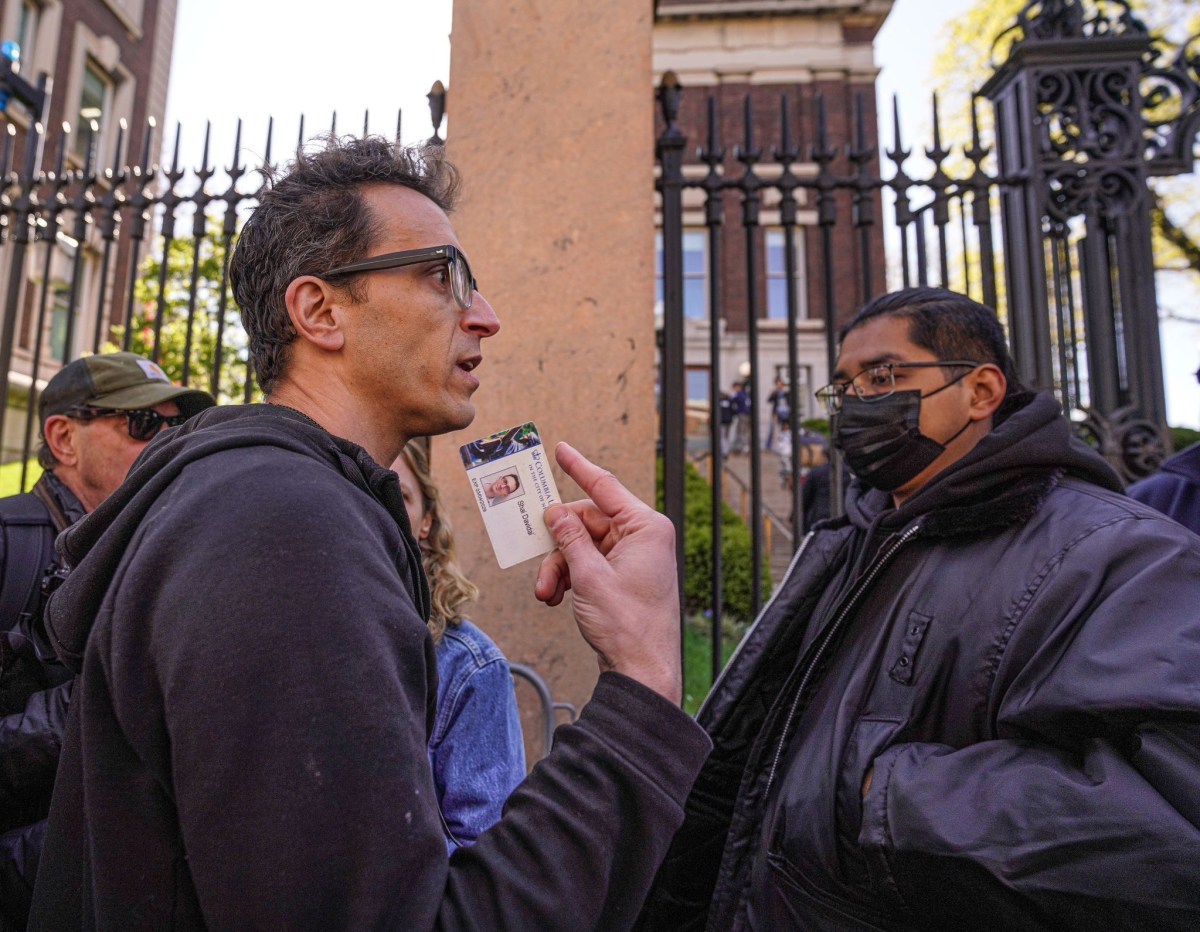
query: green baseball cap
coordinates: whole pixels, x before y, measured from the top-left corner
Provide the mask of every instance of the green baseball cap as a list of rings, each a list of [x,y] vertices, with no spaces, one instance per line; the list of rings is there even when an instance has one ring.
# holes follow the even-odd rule
[[[47,384],[39,400],[40,421],[44,425],[49,416],[65,414],[73,408],[88,407],[115,410],[129,410],[152,407],[162,402],[175,401],[181,413],[189,417],[215,404],[211,395],[201,390],[176,386],[157,363],[131,353],[119,352],[88,356],[76,360],[61,369]]]

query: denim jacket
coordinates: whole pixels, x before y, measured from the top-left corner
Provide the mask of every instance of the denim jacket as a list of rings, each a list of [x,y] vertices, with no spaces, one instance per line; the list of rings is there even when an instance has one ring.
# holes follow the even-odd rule
[[[449,842],[449,849],[473,843],[478,836],[500,818],[503,802],[526,774],[523,738],[509,665],[498,647],[477,627],[465,618],[460,625],[447,628],[437,649],[438,676],[437,717],[428,748],[439,804],[454,840]]]

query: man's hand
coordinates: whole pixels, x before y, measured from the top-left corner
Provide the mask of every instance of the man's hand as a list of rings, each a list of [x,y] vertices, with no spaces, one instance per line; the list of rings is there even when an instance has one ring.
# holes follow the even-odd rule
[[[612,474],[593,464],[566,443],[557,444],[556,460],[591,499],[549,507],[543,517],[558,547],[542,561],[535,589],[536,597],[550,605],[558,605],[569,588],[574,592],[574,617],[584,638],[596,652],[601,670],[615,671],[631,677],[677,704],[681,701],[680,618],[673,527],[669,520],[637,499]]]

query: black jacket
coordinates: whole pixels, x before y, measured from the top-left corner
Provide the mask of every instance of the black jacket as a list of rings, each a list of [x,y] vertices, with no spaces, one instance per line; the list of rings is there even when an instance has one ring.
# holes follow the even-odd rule
[[[630,925],[682,813],[682,801],[710,745],[701,730],[673,705],[625,677],[605,674],[577,724],[559,729],[553,752],[513,794],[502,822],[448,862],[425,745],[435,703],[435,655],[423,615],[429,598],[395,474],[375,464],[365,452],[276,407],[212,408],[146,448],[122,489],[60,540],[60,549],[75,569],[48,606],[48,625],[63,658],[80,667],[31,920],[34,929],[231,929],[619,928]]]
[[[1200,915],[1200,540],[1160,515],[1118,494],[1115,474],[1071,433],[1051,396],[1012,398],[1005,417],[971,453],[896,510],[886,494],[852,486],[847,516],[809,534],[775,597],[743,642],[699,716],[715,743],[645,912],[644,928],[875,929],[1196,929]]]
[[[58,532],[85,514],[82,504],[52,473],[44,473],[32,492],[0,500],[0,578],[4,579],[0,593],[0,735],[0,929],[24,929],[34,885],[72,686],[70,672],[57,661],[45,638],[40,615],[43,577],[58,566],[52,544]]]
[[[1164,462],[1158,473],[1130,486],[1126,491],[1129,496],[1173,518],[1195,533],[1200,534],[1200,442],[1182,451]]]

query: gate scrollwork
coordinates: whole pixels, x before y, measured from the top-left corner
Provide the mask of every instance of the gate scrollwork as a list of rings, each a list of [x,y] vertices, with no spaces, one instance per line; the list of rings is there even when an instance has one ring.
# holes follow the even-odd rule
[[[1167,450],[1161,433],[1155,424],[1141,415],[1134,406],[1126,406],[1117,409],[1107,416],[1093,409],[1084,409],[1084,418],[1075,424],[1077,434],[1100,453],[1118,473],[1123,482],[1127,484],[1154,473],[1166,458]]]

